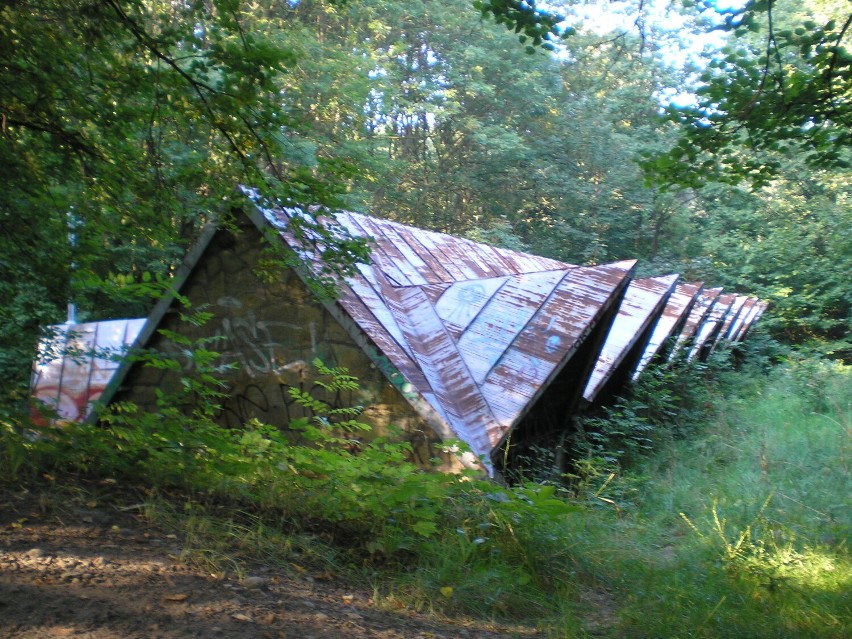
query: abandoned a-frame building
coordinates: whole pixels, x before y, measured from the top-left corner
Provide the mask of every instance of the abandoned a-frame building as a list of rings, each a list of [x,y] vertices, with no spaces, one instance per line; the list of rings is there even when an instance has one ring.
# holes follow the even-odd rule
[[[490,469],[510,458],[505,444],[555,446],[580,409],[612,396],[672,343],[702,357],[724,340],[738,340],[766,306],[751,298],[730,295],[717,307],[720,290],[678,283],[675,275],[633,281],[634,260],[598,266],[577,266],[348,212],[335,213],[336,222],[352,235],[370,238],[371,259],[338,283],[338,297],[324,299],[307,284],[321,265],[321,242],[310,245],[295,240],[290,223],[301,211],[251,207],[242,215],[240,232],[208,228],[178,271],[174,284],[193,307],[211,313],[211,320],[201,324],[183,321],[175,298],[162,299],[146,320],[100,328],[111,346],[122,343],[173,355],[186,375],[198,364],[188,349],[165,336],[163,329],[217,352],[228,399],[222,403],[217,418],[224,424],[238,424],[252,418],[283,428],[301,414],[287,388],[310,388],[315,374],[309,363],[318,358],[329,366],[343,366],[360,379],[361,390],[348,397],[325,397],[329,402],[366,407],[362,416],[381,435],[393,428],[412,445],[416,461],[424,465],[442,456],[442,442],[461,440],[472,450],[463,463]],[[173,388],[182,372],[139,366],[128,359],[114,365],[95,353],[88,362],[57,362],[35,366],[34,395],[63,413],[63,405],[74,406],[74,420],[90,416],[92,397],[105,404],[120,398],[155,411],[158,390]],[[291,268],[264,269],[270,242],[299,257]],[[70,340],[80,347],[100,347],[96,324],[75,326]],[[92,379],[110,378],[96,389]],[[443,455],[448,466],[457,458]]]

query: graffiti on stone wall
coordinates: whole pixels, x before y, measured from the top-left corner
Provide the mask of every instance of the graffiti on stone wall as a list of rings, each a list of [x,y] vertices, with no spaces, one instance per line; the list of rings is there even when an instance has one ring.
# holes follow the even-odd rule
[[[334,345],[318,335],[316,324],[310,321],[299,323],[264,317],[243,301],[231,296],[222,296],[208,309],[214,313],[202,332],[209,336],[198,341],[200,347],[220,354],[214,366],[222,366],[221,373],[223,398],[215,415],[216,421],[226,427],[238,428],[252,419],[278,427],[285,431],[294,420],[314,416],[291,395],[291,389],[307,392],[333,409],[375,404],[375,382],[363,385],[359,391],[335,391],[331,393],[310,380],[308,363],[301,359],[287,359],[295,357],[311,358],[319,356],[327,366],[338,366],[339,357]],[[373,348],[368,348],[366,354],[391,385],[407,400],[416,401],[422,398],[388,358]],[[426,465],[434,455],[432,438],[416,428],[398,433],[397,440],[411,443],[413,460]],[[167,340],[164,345],[170,356],[178,360],[184,373],[198,372],[193,352]],[[290,432],[297,439],[298,433]]]
[[[310,381],[308,373],[309,366],[301,359],[282,366],[277,370],[298,374],[299,382],[289,383],[276,374],[238,386],[232,383],[225,394],[227,398],[221,405],[215,417],[225,427],[237,428],[252,419],[278,426],[286,431],[289,424],[296,419],[315,416],[305,408],[291,395],[291,389],[305,392],[325,403],[332,410],[373,403],[375,399],[369,392],[368,386],[362,385],[359,390],[344,390],[338,389],[331,393],[320,384]],[[419,427],[407,430],[403,429],[394,436],[397,441],[410,443],[411,448],[411,461],[426,466],[437,456],[434,439]],[[410,385],[388,359],[380,356],[374,351],[376,366],[391,379],[395,380],[394,386],[405,397],[412,399],[417,396]],[[353,451],[361,447],[359,440],[352,438]],[[292,436],[298,438],[298,433],[289,431]]]
[[[274,337],[274,333],[301,333],[307,329],[309,333],[311,354],[317,354],[316,325],[310,321],[307,327],[287,321],[259,319],[253,309],[244,310],[241,302],[234,297],[225,296],[217,299],[216,308],[219,312],[214,312],[213,335],[205,339],[199,345],[208,350],[219,353],[219,366],[241,372],[253,378],[279,373],[286,369],[284,359],[288,346]],[[167,340],[164,347],[167,353],[179,362],[183,372],[195,370],[196,363],[192,352]]]
[[[271,380],[265,384],[252,383],[238,388],[232,387],[226,394],[228,399],[222,403],[216,417],[217,421],[228,427],[238,427],[252,419],[286,428],[293,420],[305,417],[314,417],[311,413],[301,406],[291,394],[290,389],[294,388],[302,392],[308,391],[312,396],[328,405],[331,410],[353,407],[358,404],[354,391],[346,391],[338,390],[332,395],[318,384],[302,381],[295,385],[279,380]]]
[[[241,314],[236,314],[243,310],[243,305],[237,298],[227,296],[217,299],[217,307],[228,310],[228,314],[222,318],[210,345],[211,350],[220,351],[223,364],[233,364],[251,377],[275,373],[282,364],[280,359],[285,347],[273,337],[273,331],[303,331],[305,327],[283,321],[258,319],[254,311],[249,309]],[[312,346],[315,345],[315,328],[312,322],[309,327]]]

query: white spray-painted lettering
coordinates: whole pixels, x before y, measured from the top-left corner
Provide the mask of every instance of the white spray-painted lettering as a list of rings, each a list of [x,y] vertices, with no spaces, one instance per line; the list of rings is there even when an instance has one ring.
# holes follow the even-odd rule
[[[303,331],[302,326],[281,321],[271,321],[258,319],[254,311],[250,309],[238,315],[243,309],[243,304],[237,299],[229,296],[217,299],[217,307],[228,309],[229,315],[221,319],[221,323],[212,340],[210,348],[219,351],[224,364],[237,364],[240,369],[252,377],[274,373],[284,362],[280,360],[284,353],[284,345],[274,339],[273,334],[274,329],[286,329],[290,331]]]

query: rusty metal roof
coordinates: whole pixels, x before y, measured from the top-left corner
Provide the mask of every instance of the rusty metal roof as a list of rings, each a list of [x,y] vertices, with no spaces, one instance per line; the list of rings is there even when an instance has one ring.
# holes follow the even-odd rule
[[[758,299],[753,297],[749,297],[742,306],[738,317],[733,323],[729,331],[729,339],[732,343],[740,341],[744,333],[744,328],[752,321],[751,319],[757,311],[757,307]]]
[[[749,298],[743,295],[735,295],[735,299],[717,337],[716,344],[717,345],[724,340],[730,340],[731,330],[734,324],[740,316],[745,303]]]
[[[735,341],[742,341],[750,329],[768,306],[766,302],[763,302],[756,298],[754,298],[755,301],[748,311],[746,315],[735,339]]]
[[[627,286],[636,263],[631,260],[600,266],[577,266],[352,213],[338,213],[335,220],[353,235],[371,237],[371,261],[341,283],[337,305],[369,341],[365,350],[373,358],[386,358],[393,367],[390,377],[414,407],[443,422],[436,429],[466,442],[477,456],[489,456],[586,338],[605,306]],[[298,210],[262,210],[266,222],[277,228],[285,241],[311,259],[288,231],[288,218],[299,215]]]
[[[712,345],[727,316],[736,297],[734,294],[720,294],[706,315],[695,336],[688,358],[690,359],[698,355],[707,357],[709,345]]]
[[[725,339],[726,332],[739,312],[741,305],[737,301],[741,297],[735,293],[730,293],[719,297],[727,305],[727,309],[718,322],[718,326],[706,344],[707,354],[712,353]]]
[[[746,333],[753,327],[762,316],[769,307],[769,302],[760,300],[758,303],[758,309],[749,325],[746,329]],[[743,334],[743,339],[745,336]]]
[[[622,364],[635,365],[637,360],[627,357],[637,346],[644,351],[649,337],[648,330],[659,318],[669,298],[676,286],[678,274],[632,281],[627,288],[616,317],[610,330],[583,395],[591,403]],[[632,364],[627,360],[633,359]]]
[[[699,293],[694,304],[680,333],[672,350],[672,357],[686,344],[693,340],[697,334],[698,330],[710,311],[719,295],[721,294],[723,288],[706,289]]]
[[[34,363],[31,387],[33,397],[47,406],[50,413],[55,413],[58,422],[75,422],[85,420],[118,368],[123,355],[136,339],[147,320],[143,319],[126,319],[78,324],[72,326],[62,325],[52,327],[54,334],[40,343],[38,360]],[[45,418],[41,415],[33,415],[41,421]]]
[[[633,379],[637,379],[639,375],[655,357],[659,354],[669,338],[680,333],[699,295],[703,289],[703,282],[688,284],[678,284],[669,298],[658,320],[654,330],[634,374]]]

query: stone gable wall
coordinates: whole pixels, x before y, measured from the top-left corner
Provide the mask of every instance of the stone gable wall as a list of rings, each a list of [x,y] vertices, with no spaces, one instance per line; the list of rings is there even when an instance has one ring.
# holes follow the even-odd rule
[[[390,434],[397,428],[414,449],[414,461],[428,468],[433,458],[443,458],[443,468],[455,465],[441,453],[438,437],[292,270],[284,270],[270,282],[257,271],[263,257],[264,241],[253,225],[236,234],[219,230],[187,281],[181,293],[190,300],[193,309],[210,312],[214,316],[200,327],[179,318],[182,310],[173,304],[160,326],[195,341],[203,340],[203,347],[221,354],[217,363],[229,364],[232,368],[222,375],[228,396],[216,418],[222,425],[236,426],[253,417],[287,431],[290,420],[306,416],[303,409],[287,394],[290,386],[311,391],[316,397],[336,407],[361,405],[366,408],[359,419],[373,426],[373,436]],[[158,333],[148,345],[156,351],[172,354],[183,370],[179,373],[135,365],[115,399],[134,402],[147,411],[156,409],[156,388],[166,392],[175,388],[181,374],[192,373],[196,365],[182,348]],[[310,363],[317,357],[329,367],[342,366],[359,379],[360,391],[339,392],[333,398],[315,384],[316,370]]]

